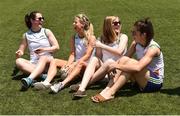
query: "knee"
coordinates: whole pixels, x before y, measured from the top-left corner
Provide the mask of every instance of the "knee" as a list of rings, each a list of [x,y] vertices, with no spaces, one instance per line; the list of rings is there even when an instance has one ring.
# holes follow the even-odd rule
[[[92,63],[90,64],[94,63],[95,64],[99,61],[97,57],[93,57],[90,62]]]
[[[102,66],[105,68],[109,67],[112,63],[115,63],[115,61],[111,59],[109,59],[106,61],[105,62]]]
[[[57,59],[53,59],[52,61],[51,59],[50,65],[53,66],[57,66]]]
[[[22,66],[24,63],[23,59],[21,58],[17,58],[16,61],[16,65],[18,68],[22,67]]]
[[[81,68],[87,64],[83,61],[79,61],[77,65],[76,66],[76,67]]]
[[[126,56],[122,56],[124,57],[121,57],[119,61],[118,62],[118,63],[125,64],[129,59],[130,58]]]

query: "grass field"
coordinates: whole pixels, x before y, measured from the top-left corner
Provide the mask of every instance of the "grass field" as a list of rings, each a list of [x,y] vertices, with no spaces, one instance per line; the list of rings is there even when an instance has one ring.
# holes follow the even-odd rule
[[[21,114],[38,114],[38,115],[42,114],[46,115],[51,114],[92,114],[96,115],[109,114],[163,114],[180,115],[180,47],[179,41],[180,35],[180,0],[0,0],[0,115]],[[51,29],[57,38],[60,45],[60,50],[56,53],[55,57],[67,59],[69,54],[69,39],[73,33],[72,22],[74,15],[82,12],[88,15],[94,26],[96,37],[101,34],[102,25],[104,17],[108,15],[119,15],[123,24],[122,31],[127,34],[129,38],[129,42],[131,42],[131,36],[130,31],[133,24],[137,19],[144,17],[150,17],[154,25],[155,35],[155,39],[161,46],[164,55],[165,65],[165,76],[163,89],[159,92],[153,93],[139,93],[127,87],[121,90],[116,94],[116,98],[113,100],[105,103],[97,104],[91,102],[90,97],[104,88],[98,85],[87,90],[88,96],[80,100],[75,101],[71,100],[71,93],[69,93],[69,88],[67,88],[55,95],[50,94],[46,91],[35,91],[31,88],[26,92],[20,92],[20,80],[12,80],[11,74],[15,63],[15,52],[18,48],[22,35],[27,29],[24,24],[24,15],[33,10],[38,10],[42,12],[45,18],[45,22],[44,27]],[[28,57],[27,52],[24,57]]]

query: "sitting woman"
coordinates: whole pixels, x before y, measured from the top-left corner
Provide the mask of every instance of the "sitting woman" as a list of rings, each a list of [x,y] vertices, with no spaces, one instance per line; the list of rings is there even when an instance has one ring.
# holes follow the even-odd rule
[[[76,32],[75,35],[72,36],[70,43],[70,48],[71,50],[70,55],[68,61],[60,59],[53,59],[55,60],[51,61],[50,66],[46,80],[42,82],[38,82],[34,84],[35,88],[38,90],[46,89],[50,87],[51,91],[55,93],[57,93],[61,90],[71,81],[75,79],[78,75],[83,73],[91,56],[93,52],[93,46],[96,39],[94,35],[93,28],[93,26],[88,17],[84,14],[79,14],[75,16],[73,24],[75,32]],[[57,67],[67,70],[68,75],[67,76],[62,82],[57,83],[52,86],[51,85],[50,83],[52,79],[53,79],[57,72]]]
[[[101,37],[99,41],[96,41],[95,46],[94,46],[96,49],[96,56],[92,58],[92,59],[88,65],[88,66],[85,71],[81,84],[71,86],[70,88],[75,92],[73,95],[73,99],[80,98],[86,96],[85,90],[87,86],[105,77],[106,73],[100,73],[99,74],[99,70],[101,70],[103,66],[104,65],[108,63],[113,63],[125,54],[127,50],[128,38],[126,34],[121,33],[121,25],[120,18],[117,16],[107,16],[106,18],[105,16],[103,27],[103,32]],[[102,70],[104,71],[106,72],[106,70]]]
[[[163,84],[164,72],[164,66],[163,55],[159,45],[153,40],[154,35],[153,26],[149,18],[144,18],[146,19],[139,20],[134,23],[133,31],[132,32],[133,40],[131,45],[128,51],[127,57],[125,56],[120,59],[117,63],[113,63],[109,65],[106,67],[109,71],[116,70],[116,74],[109,83],[107,87],[99,94],[96,95],[92,97],[91,98],[93,102],[101,102],[109,100],[113,98],[114,98],[115,93],[129,80],[135,81],[139,86],[139,87],[142,92],[148,92],[159,91],[161,88]],[[132,57],[135,52],[138,60],[131,58]]]
[[[30,74],[29,77],[25,78],[22,78],[21,83],[22,81],[22,90],[26,90],[30,87],[32,83],[35,78],[42,74],[42,72],[46,69],[46,65],[50,63],[53,59],[53,58],[52,54],[57,50],[59,49],[59,46],[57,41],[54,35],[51,31],[51,30],[43,28],[42,26],[44,19],[44,18],[40,12],[38,11],[34,11],[29,14],[25,15],[25,23],[29,30],[23,35],[23,38],[20,45],[18,50],[16,52],[16,65],[19,69],[25,73]],[[27,47],[29,48],[30,56],[30,61],[20,57],[23,55],[26,48]]]

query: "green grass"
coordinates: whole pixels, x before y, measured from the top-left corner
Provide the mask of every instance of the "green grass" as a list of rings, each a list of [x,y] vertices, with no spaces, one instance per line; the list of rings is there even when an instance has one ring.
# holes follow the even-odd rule
[[[0,114],[45,114],[95,114],[93,115],[102,114],[169,114],[180,115],[180,64],[180,46],[179,48],[180,28],[180,1],[178,0],[1,0],[0,3],[0,74]],[[138,19],[144,17],[150,17],[154,25],[155,35],[155,39],[161,46],[164,55],[165,65],[165,76],[163,89],[159,92],[153,93],[138,93],[134,90],[127,88],[122,89],[116,94],[116,98],[113,100],[105,103],[97,104],[91,102],[90,97],[100,91],[103,87],[96,86],[91,88],[87,91],[88,96],[80,100],[75,101],[71,100],[71,93],[68,92],[70,88],[67,88],[61,92],[55,95],[50,94],[46,91],[35,91],[30,88],[27,92],[20,92],[20,80],[12,80],[11,74],[15,63],[15,52],[18,48],[22,35],[27,29],[24,24],[24,15],[33,10],[40,10],[45,17],[46,22],[44,26],[52,30],[58,40],[61,49],[54,55],[59,58],[67,59],[69,54],[69,40],[73,33],[72,22],[74,15],[82,12],[88,15],[94,26],[96,37],[101,34],[103,20],[106,15],[119,15],[123,24],[122,31],[128,35],[130,44],[131,38],[130,31],[134,22]],[[24,57],[28,57],[27,52]]]

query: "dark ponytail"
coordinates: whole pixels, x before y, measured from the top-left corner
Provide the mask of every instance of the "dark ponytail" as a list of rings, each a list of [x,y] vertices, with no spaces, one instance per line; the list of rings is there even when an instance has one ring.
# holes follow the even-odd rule
[[[24,20],[25,18],[25,22],[28,29],[30,29],[32,26],[31,19],[35,20],[34,19],[36,18],[36,14],[41,12],[38,11],[34,11],[29,14],[26,14]]]
[[[144,46],[147,46],[153,38],[154,36],[154,31],[152,23],[150,20],[150,18],[146,17],[148,18],[141,19],[135,22],[134,26],[137,28],[137,31],[140,31],[141,34],[146,33],[146,45]]]
[[[26,25],[28,28],[29,30],[31,28],[32,24],[31,23],[29,14],[26,14],[25,17],[25,21]]]

